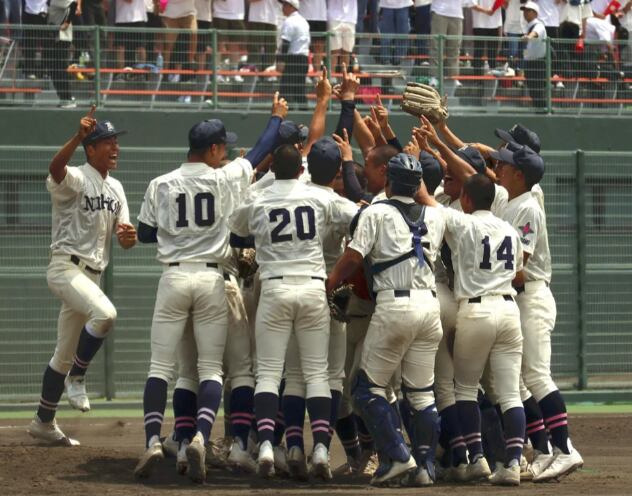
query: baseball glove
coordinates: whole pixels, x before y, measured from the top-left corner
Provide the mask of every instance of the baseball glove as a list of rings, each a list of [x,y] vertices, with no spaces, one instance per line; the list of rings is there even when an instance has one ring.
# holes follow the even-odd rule
[[[424,115],[433,124],[444,121],[449,117],[447,106],[447,97],[442,98],[436,89],[428,85],[419,83],[409,82],[406,86],[401,105],[402,110],[417,117]]]
[[[258,265],[255,258],[256,256],[256,250],[253,248],[244,248],[240,250],[237,261],[239,275],[243,280],[247,280],[253,277],[258,269]]]
[[[347,309],[351,295],[353,291],[353,285],[349,284],[343,284],[331,292],[328,296],[328,305],[329,303],[331,317],[341,322],[349,322],[350,318],[347,314]]]

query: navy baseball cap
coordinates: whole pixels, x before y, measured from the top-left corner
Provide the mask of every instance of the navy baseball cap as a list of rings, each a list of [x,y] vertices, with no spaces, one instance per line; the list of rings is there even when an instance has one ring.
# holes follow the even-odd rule
[[[458,149],[455,153],[462,159],[470,165],[475,169],[477,173],[485,173],[486,163],[484,158],[477,148],[467,145]]]
[[[538,154],[541,150],[541,143],[538,135],[532,131],[520,124],[516,124],[509,130],[495,129],[495,135],[502,140],[508,143],[511,142],[515,142],[521,145],[525,145],[529,147]]]
[[[127,133],[125,130],[117,131],[109,120],[97,122],[94,130],[87,136],[83,139],[82,143],[84,146],[90,144],[94,143],[103,139],[109,138],[115,136],[121,135]]]
[[[286,120],[281,123],[279,130],[279,144],[294,144],[303,143],[307,139],[308,129],[306,126],[299,125],[291,121]]]
[[[435,157],[426,151],[421,151],[419,158],[423,173],[423,179],[429,193],[433,194],[435,190],[441,182],[444,176],[444,172],[443,169]]]
[[[339,167],[342,159],[339,147],[335,141],[330,136],[325,136],[316,141],[312,146],[307,157],[308,165],[309,169],[327,169],[333,167]]]
[[[492,158],[512,165],[521,171],[530,182],[537,183],[543,178],[545,167],[542,157],[529,147],[524,145],[511,144],[511,146],[495,151],[490,154]]]
[[[192,127],[189,132],[189,146],[191,150],[202,150],[207,148],[214,144],[234,144],[237,140],[237,135],[232,132],[227,132],[221,120],[217,119],[210,119],[199,122]]]

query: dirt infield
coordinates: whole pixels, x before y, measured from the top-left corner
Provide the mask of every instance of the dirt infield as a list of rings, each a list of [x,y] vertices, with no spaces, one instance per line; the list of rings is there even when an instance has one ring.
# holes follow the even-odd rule
[[[632,494],[632,472],[629,467],[632,456],[632,431],[629,427],[632,415],[576,415],[571,418],[573,441],[584,456],[585,468],[558,483],[538,484],[524,483],[521,487],[513,489],[493,487],[487,484],[464,486],[440,483],[429,489],[378,489],[367,486],[368,479],[338,479],[329,484],[301,484],[285,480],[261,481],[255,477],[214,469],[210,470],[205,486],[193,486],[187,478],[176,475],[173,459],[167,459],[146,483],[137,483],[131,474],[143,445],[142,425],[139,419],[99,419],[91,418],[63,420],[59,423],[68,435],[80,439],[82,446],[74,448],[49,448],[37,446],[25,432],[27,421],[0,421],[0,495],[41,494],[71,496],[78,495],[152,495],[159,494],[188,495],[194,492],[212,492],[215,496],[241,494],[320,495],[325,493],[346,495],[361,494],[401,494],[464,495],[468,496],[518,494],[566,496],[580,494],[620,496]],[[332,468],[343,462],[343,453],[338,440],[333,441]],[[216,429],[218,435],[224,428],[219,423]],[[171,425],[165,425],[163,432],[169,432]]]

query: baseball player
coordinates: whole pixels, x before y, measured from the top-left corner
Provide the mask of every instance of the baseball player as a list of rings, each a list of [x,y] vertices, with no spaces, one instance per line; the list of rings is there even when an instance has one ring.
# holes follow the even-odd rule
[[[214,119],[200,122],[189,130],[189,158],[180,168],[154,179],[148,187],[139,216],[139,233],[141,242],[156,242],[158,246],[157,258],[164,266],[158,289],[152,327],[152,357],[144,394],[146,449],[135,469],[136,477],[147,477],[157,461],[163,458],[160,431],[166,402],[167,386],[176,362],[176,348],[182,337],[188,319],[191,314],[198,356],[197,365],[199,381],[196,433],[186,450],[189,477],[195,482],[202,483],[206,477],[205,451],[221,398],[222,380],[222,364],[228,324],[224,268],[232,254],[229,244],[228,215],[235,207],[235,201],[251,182],[253,175],[252,163],[258,163],[274,146],[280,124],[287,111],[287,103],[275,93],[271,120],[254,148],[243,158],[239,158],[221,168],[227,144],[236,142],[235,133],[227,133],[221,121]]]
[[[522,376],[525,385],[538,403],[553,445],[553,454],[544,453],[536,448],[534,460],[530,469],[535,483],[565,476],[583,465],[583,458],[573,447],[568,434],[566,407],[563,399],[551,376],[550,364],[551,354],[551,333],[554,329],[556,314],[555,300],[550,290],[551,270],[551,261],[545,215],[537,198],[532,192],[532,187],[540,181],[544,173],[544,163],[541,157],[527,146],[508,143],[507,147],[491,153],[491,157],[499,161],[497,173],[500,184],[507,190],[509,201],[501,214],[503,219],[512,224],[519,234],[524,248],[524,279],[515,283],[518,293],[516,300],[519,307],[524,338],[523,351]]]
[[[470,461],[467,472],[467,480],[487,479],[491,472],[483,455],[480,412],[478,402],[478,386],[488,361],[495,393],[500,401],[505,428],[506,456],[505,462],[489,479],[495,485],[520,485],[520,464],[525,428],[525,418],[519,390],[520,369],[522,346],[519,311],[514,299],[515,293],[511,283],[522,268],[522,247],[518,236],[512,226],[489,212],[495,197],[495,187],[491,180],[481,173],[466,179],[460,198],[463,213],[453,209],[445,209],[446,228],[450,235],[446,238],[451,247],[455,276],[454,292],[458,305],[454,350],[454,369],[457,410]]]
[[[322,243],[327,226],[344,225],[346,220],[326,192],[300,183],[296,180],[302,172],[301,153],[292,145],[282,145],[274,153],[272,170],[275,174],[275,181],[252,201],[242,205],[232,215],[230,221],[231,231],[240,236],[254,235],[261,280],[261,292],[256,319],[257,368],[256,372],[255,409],[260,446],[257,472],[264,477],[272,477],[274,460],[272,445],[279,400],[278,395],[288,340],[293,333],[297,340],[306,387],[306,403],[310,418],[314,443],[312,458],[312,475],[325,479],[331,478],[328,456],[329,419],[331,412],[331,397],[329,389],[327,363],[330,320],[324,285],[325,270]]]
[[[373,277],[372,290],[377,293],[376,305],[363,346],[359,369],[353,388],[354,403],[371,432],[380,456],[380,464],[372,480],[372,484],[381,484],[417,468],[412,480],[414,485],[428,485],[434,482],[434,449],[438,432],[438,418],[432,391],[435,355],[442,335],[438,302],[434,290],[434,278],[430,261],[435,259],[444,233],[444,218],[437,209],[418,207],[413,199],[421,182],[422,170],[418,160],[408,154],[398,154],[387,163],[385,193],[389,201],[377,201],[360,213],[352,240],[328,277],[327,288],[330,292],[359,268],[367,255]],[[413,459],[399,429],[399,419],[388,400],[385,389],[401,363],[402,389],[412,411]]]
[[[116,309],[99,287],[101,273],[107,266],[110,256],[110,239],[115,232],[120,245],[126,250],[136,244],[136,231],[129,221],[129,212],[124,190],[119,182],[108,173],[117,168],[119,149],[117,137],[125,131],[117,131],[109,121],[98,122],[94,117],[95,106],[80,121],[79,130],[52,159],[46,184],[52,200],[52,225],[51,258],[47,273],[47,280],[50,290],[63,301],[58,321],[56,349],[44,373],[40,401],[36,416],[29,426],[28,433],[36,439],[52,444],[73,445],[80,443],[67,437],[56,424],[55,412],[65,384],[70,405],[82,411],[88,411],[90,407],[85,390],[85,375],[90,362],[97,353],[116,318]],[[87,162],[78,168],[67,165],[79,143],[83,145]]]
[[[335,193],[332,186],[340,179],[341,161],[352,159],[352,151],[348,142],[338,138],[338,143],[331,138],[325,137],[314,143],[307,157],[309,173],[311,177],[311,185],[329,196],[329,201],[336,203],[341,212],[345,212],[348,222],[335,226],[330,226],[323,235],[323,249],[326,271],[331,270],[344,248],[344,239],[348,232],[348,226],[359,208],[354,203]],[[305,404],[305,386],[299,358],[297,339],[291,336],[286,359],[286,382],[283,398],[283,410],[286,427],[286,437],[288,452],[288,464],[291,476],[304,480],[307,476],[307,467],[305,461],[302,435]],[[346,336],[344,323],[331,318],[328,356],[329,386],[332,399],[329,434],[326,446],[329,447],[337,417],[343,389],[344,367],[346,352]],[[340,142],[345,144],[339,147]]]

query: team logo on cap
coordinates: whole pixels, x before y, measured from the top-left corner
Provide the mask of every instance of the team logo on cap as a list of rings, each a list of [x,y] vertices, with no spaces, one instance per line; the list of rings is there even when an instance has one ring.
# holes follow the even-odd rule
[[[110,121],[106,121],[105,123],[105,127],[106,127],[108,132],[113,132],[114,130],[114,128]]]

